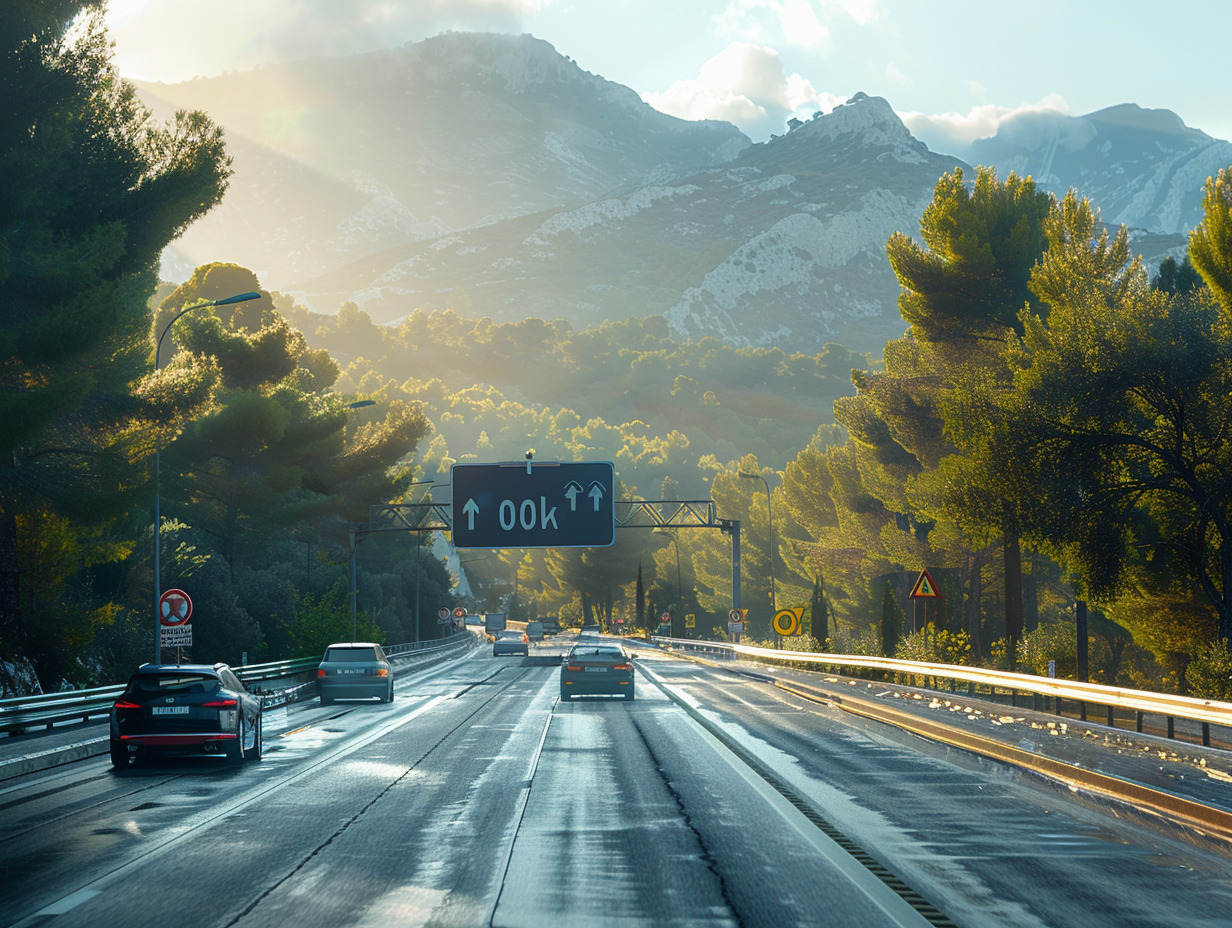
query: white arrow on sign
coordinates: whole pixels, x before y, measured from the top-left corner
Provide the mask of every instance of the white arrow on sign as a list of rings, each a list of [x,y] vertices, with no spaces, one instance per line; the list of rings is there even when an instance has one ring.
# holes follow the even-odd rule
[[[468,516],[468,530],[474,531],[474,524],[475,516],[479,511],[479,506],[472,498],[467,501],[463,508],[464,513]]]
[[[564,495],[568,498],[571,511],[576,511],[576,503],[578,494],[581,493],[583,488],[575,481],[571,481],[566,486]]]
[[[598,512],[600,508],[600,502],[604,495],[604,487],[600,482],[596,481],[591,483],[591,488],[588,494],[593,501],[593,511]]]

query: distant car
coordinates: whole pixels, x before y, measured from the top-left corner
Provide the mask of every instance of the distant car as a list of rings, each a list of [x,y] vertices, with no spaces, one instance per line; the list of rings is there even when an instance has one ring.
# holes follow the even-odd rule
[[[557,634],[561,632],[561,626],[559,620],[555,618],[545,618],[543,621],[543,626],[546,634]]]
[[[325,651],[317,673],[318,692],[321,704],[328,705],[336,699],[375,698],[386,703],[394,700],[394,675],[392,666],[381,646],[371,642],[332,643]]]
[[[544,622],[536,620],[527,621],[526,630],[526,634],[531,641],[542,641],[545,635]]]
[[[115,701],[110,713],[110,755],[113,766],[122,768],[157,754],[199,754],[222,755],[235,762],[262,757],[261,698],[247,690],[228,664],[213,664],[157,665],[143,664],[131,677],[123,693]]]
[[[579,636],[598,636],[602,633],[599,625],[595,623],[591,623],[582,625],[579,632]]]
[[[493,656],[498,656],[506,654],[521,654],[529,657],[529,638],[525,632],[514,629],[500,630],[495,634],[493,645]]]
[[[561,701],[570,701],[574,696],[589,695],[619,695],[628,700],[634,700],[634,671],[631,658],[621,645],[605,643],[580,643],[573,646],[561,665],[560,678]]]

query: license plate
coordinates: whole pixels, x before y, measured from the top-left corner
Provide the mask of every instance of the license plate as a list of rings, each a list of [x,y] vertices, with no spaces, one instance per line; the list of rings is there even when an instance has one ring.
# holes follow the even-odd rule
[[[151,715],[187,715],[190,711],[190,706],[156,706],[151,708]]]
[[[604,667],[586,667],[584,672],[608,672],[608,668]]]

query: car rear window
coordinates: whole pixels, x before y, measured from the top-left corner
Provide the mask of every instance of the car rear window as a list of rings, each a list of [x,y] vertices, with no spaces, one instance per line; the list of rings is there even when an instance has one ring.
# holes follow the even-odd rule
[[[368,647],[348,647],[340,648],[330,646],[327,650],[324,660],[328,662],[372,662],[378,660],[374,648]]]
[[[505,630],[498,632],[497,637],[504,638],[515,638],[520,640],[522,636],[523,632],[516,630]]]
[[[617,660],[622,660],[625,656],[623,652],[617,649],[611,648],[588,648],[577,649],[576,647],[572,652],[573,656],[585,658],[595,658]]]
[[[180,694],[189,693],[212,692],[220,687],[219,679],[211,676],[176,674],[166,675],[142,675],[129,681],[129,692],[142,694],[163,693],[175,693]]]

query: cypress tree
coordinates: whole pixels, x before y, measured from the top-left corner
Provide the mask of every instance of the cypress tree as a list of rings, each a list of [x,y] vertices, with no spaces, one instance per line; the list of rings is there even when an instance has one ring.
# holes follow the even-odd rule
[[[883,594],[881,624],[882,652],[885,657],[893,657],[898,643],[902,637],[903,627],[903,617],[902,610],[894,593],[891,583],[887,580]]]

